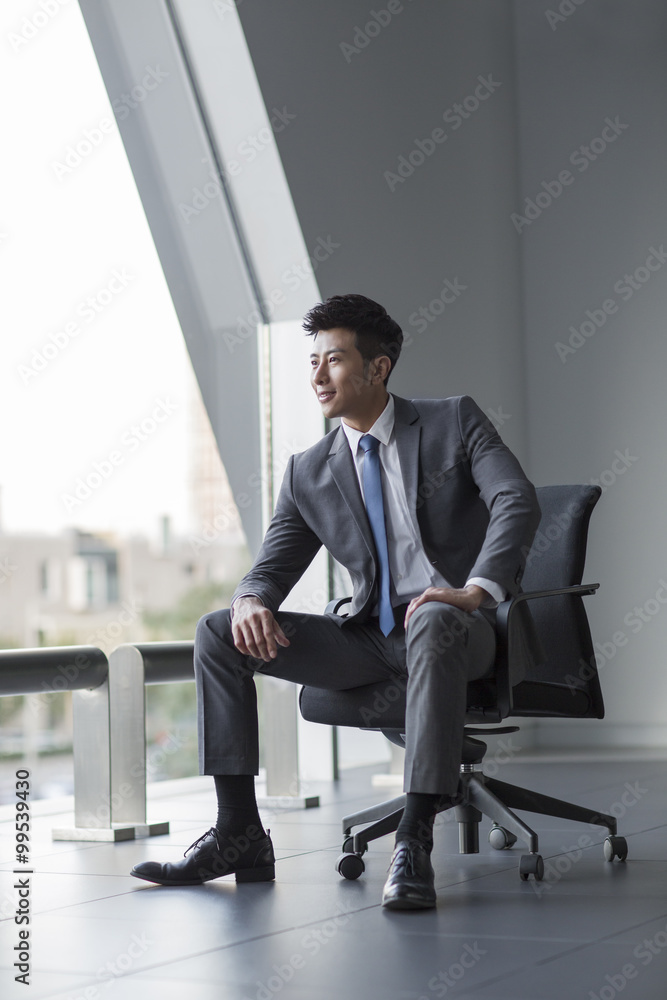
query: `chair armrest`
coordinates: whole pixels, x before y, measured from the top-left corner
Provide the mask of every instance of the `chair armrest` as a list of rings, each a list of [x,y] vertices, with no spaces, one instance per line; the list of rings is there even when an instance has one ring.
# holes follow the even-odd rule
[[[600,583],[547,590],[521,593],[499,604],[496,611],[496,623],[497,645],[495,673],[498,707],[501,719],[510,715],[513,706],[512,693],[512,683],[509,656],[511,636],[511,627],[514,610],[519,604],[532,600],[556,596],[575,596],[580,597],[593,594],[599,589]]]
[[[553,590],[526,592],[518,595],[500,604],[498,610],[502,607],[507,606],[507,616],[508,618],[512,607],[524,601],[539,598],[566,594],[570,594],[582,596],[594,593],[601,586],[597,583],[588,585],[580,585]],[[325,609],[325,613],[330,613],[339,614],[340,608],[347,604],[351,603],[352,598],[349,596],[331,600],[327,605]]]
[[[332,600],[328,603],[325,609],[325,614],[340,614],[340,608],[346,604],[350,604],[353,599],[349,596]]]
[[[545,597],[564,595],[568,595],[583,596],[595,593],[600,587],[599,583],[584,585],[577,585],[565,588],[541,591],[530,591],[519,594],[502,603],[499,608],[503,605],[509,605],[513,606],[524,601]]]

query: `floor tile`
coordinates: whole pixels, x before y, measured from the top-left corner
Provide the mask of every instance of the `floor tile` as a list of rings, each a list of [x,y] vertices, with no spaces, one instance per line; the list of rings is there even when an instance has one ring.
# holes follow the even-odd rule
[[[588,1000],[592,997],[611,1000],[619,995],[625,1000],[665,1000],[666,961],[661,956],[653,957],[647,962],[643,955],[640,959],[631,945],[613,945],[598,943],[569,951],[562,955],[540,961],[527,963],[522,970],[512,974],[495,976],[489,982],[477,984],[472,992],[468,992],[463,982],[461,995],[481,1000],[551,1000],[558,995],[556,988],[563,990],[561,996],[579,996]]]

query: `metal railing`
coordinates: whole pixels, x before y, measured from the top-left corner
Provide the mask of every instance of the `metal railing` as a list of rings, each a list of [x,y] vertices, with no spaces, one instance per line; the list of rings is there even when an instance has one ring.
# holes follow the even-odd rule
[[[124,840],[170,832],[168,822],[148,823],[146,811],[147,769],[146,762],[145,685],[194,680],[193,641],[126,644],[117,647],[108,657],[95,646],[79,646],[0,650],[0,695],[32,695],[71,690],[73,713],[74,799],[74,827],[53,829],[54,840]],[[292,685],[265,684],[264,697],[266,725],[264,744],[267,761],[267,796],[258,799],[259,805],[305,807],[320,805],[317,796],[303,797],[299,793],[295,698]]]

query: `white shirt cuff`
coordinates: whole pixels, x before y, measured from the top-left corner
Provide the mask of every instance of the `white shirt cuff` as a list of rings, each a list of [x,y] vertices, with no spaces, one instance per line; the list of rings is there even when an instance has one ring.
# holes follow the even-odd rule
[[[497,607],[499,603],[505,600],[507,595],[505,589],[493,581],[480,577],[473,577],[466,582],[466,586],[471,585],[476,585],[486,590],[490,597],[484,600],[481,605],[483,607],[493,609]]]

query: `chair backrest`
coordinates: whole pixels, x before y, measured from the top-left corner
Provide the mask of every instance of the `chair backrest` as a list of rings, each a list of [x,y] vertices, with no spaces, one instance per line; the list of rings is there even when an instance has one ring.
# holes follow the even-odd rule
[[[523,681],[514,688],[514,708],[511,715],[532,716],[603,717],[604,708],[588,621],[582,597],[561,596],[537,599],[528,603],[545,655],[544,662],[527,673]],[[522,585],[523,592],[546,590],[578,585],[582,582],[590,515],[601,494],[600,487],[587,485],[538,487],[537,494],[542,513],[540,524],[527,559]]]

